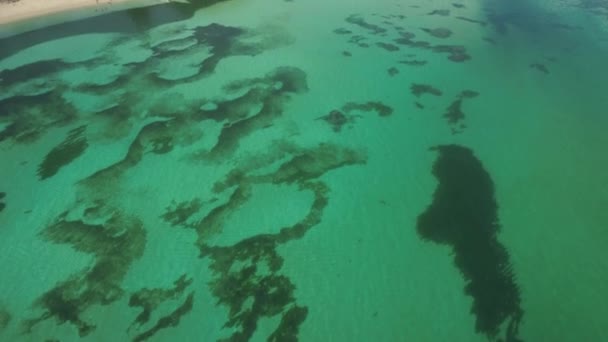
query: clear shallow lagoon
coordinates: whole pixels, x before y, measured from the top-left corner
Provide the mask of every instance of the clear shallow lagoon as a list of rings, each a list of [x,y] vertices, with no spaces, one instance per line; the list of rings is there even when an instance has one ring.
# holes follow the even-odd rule
[[[607,5],[596,1],[325,1],[229,0],[211,6],[171,4],[113,13],[0,39],[0,339],[4,341],[462,341],[601,341],[606,339],[608,266],[604,256],[608,241],[607,107],[605,62],[608,56]]]

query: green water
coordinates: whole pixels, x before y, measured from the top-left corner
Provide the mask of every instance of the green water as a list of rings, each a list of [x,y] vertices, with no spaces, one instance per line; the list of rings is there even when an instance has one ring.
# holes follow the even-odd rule
[[[176,3],[108,14],[1,38],[0,43],[0,341],[607,341],[608,264],[604,257],[608,241],[608,153],[608,127],[605,62],[608,56],[608,5],[600,1],[506,1],[229,0],[210,5]],[[0,27],[0,37],[13,31]]]

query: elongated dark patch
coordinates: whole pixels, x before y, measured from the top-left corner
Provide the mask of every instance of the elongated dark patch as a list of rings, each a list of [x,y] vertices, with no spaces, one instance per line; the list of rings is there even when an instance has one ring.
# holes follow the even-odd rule
[[[55,175],[60,169],[70,163],[81,155],[85,151],[88,146],[87,138],[83,135],[86,129],[86,124],[70,131],[64,141],[49,152],[38,168],[38,175],[42,181],[43,180]]]
[[[443,145],[432,148],[440,154],[433,167],[433,173],[439,182],[434,194],[432,204],[418,217],[417,230],[422,239],[450,246],[453,252],[455,265],[460,271],[466,282],[464,292],[473,298],[472,312],[476,317],[476,331],[494,339],[506,323],[505,341],[517,341],[518,325],[524,313],[520,305],[520,292],[509,259],[508,251],[498,240],[497,236],[500,228],[497,204],[494,195],[494,186],[491,177],[470,149],[457,145]]]
[[[187,314],[191,311],[193,307],[194,297],[194,292],[191,292],[184,302],[177,308],[171,313],[159,319],[155,325],[150,329],[137,336],[132,340],[135,342],[139,342],[144,341],[155,335],[159,330],[170,327],[174,327],[178,325],[182,317]]]
[[[147,323],[150,319],[151,315],[158,307],[160,305],[167,301],[179,298],[190,284],[192,283],[192,278],[187,278],[186,274],[184,274],[174,281],[174,286],[168,289],[158,288],[150,289],[144,288],[132,294],[129,300],[129,306],[134,307],[140,307],[142,311],[136,318],[132,325],[140,326]]]
[[[4,192],[0,192],[0,212],[2,212],[6,206],[6,204],[4,202],[4,198],[6,195],[6,193]]]

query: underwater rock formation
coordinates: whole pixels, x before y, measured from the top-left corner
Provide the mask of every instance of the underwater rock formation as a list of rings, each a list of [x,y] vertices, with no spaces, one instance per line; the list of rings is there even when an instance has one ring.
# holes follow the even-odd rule
[[[504,341],[518,341],[518,327],[523,315],[519,288],[517,284],[507,250],[498,240],[500,225],[492,178],[470,149],[457,145],[441,145],[433,148],[438,154],[432,171],[438,182],[431,205],[418,217],[417,231],[421,238],[451,248],[455,264],[466,281],[464,292],[473,299],[472,313],[476,316],[476,331],[486,335],[491,339],[496,338],[504,324],[507,324]]]

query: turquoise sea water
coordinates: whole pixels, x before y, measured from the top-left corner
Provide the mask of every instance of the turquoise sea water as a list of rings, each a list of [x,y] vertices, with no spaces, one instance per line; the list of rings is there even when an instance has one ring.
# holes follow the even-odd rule
[[[604,257],[608,242],[608,153],[607,117],[608,3],[601,1],[510,1],[231,0],[198,4],[175,3],[106,14],[2,38],[0,44],[0,341],[608,341],[608,263]]]

